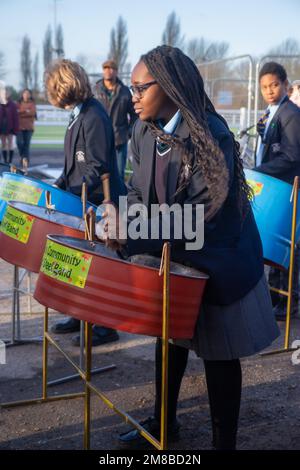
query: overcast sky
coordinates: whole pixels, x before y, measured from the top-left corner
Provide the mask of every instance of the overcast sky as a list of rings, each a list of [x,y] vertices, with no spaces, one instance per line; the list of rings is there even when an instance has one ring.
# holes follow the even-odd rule
[[[300,0],[252,0],[248,2],[231,0],[214,0],[210,2],[206,0],[121,0],[57,0],[57,21],[63,25],[66,58],[74,59],[80,54],[87,55],[90,65],[90,72],[101,71],[101,62],[107,57],[109,46],[110,31],[120,15],[126,20],[128,28],[129,48],[129,62],[134,65],[141,54],[159,44],[168,14],[174,9],[180,19],[182,32],[187,40],[202,36],[209,40],[227,41],[230,45],[230,56],[245,54],[257,55],[266,52],[272,47],[279,44],[288,37],[293,37],[300,42]],[[40,57],[40,65],[42,65],[42,46],[45,32],[49,23],[53,27],[54,19],[54,0],[0,0],[0,50],[5,54],[6,82],[18,88],[20,84],[20,53],[22,38],[26,34],[30,37],[32,45],[32,58],[38,50]]]

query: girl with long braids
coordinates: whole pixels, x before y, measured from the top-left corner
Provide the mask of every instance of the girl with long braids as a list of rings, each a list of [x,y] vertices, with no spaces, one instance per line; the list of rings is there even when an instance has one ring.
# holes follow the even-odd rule
[[[205,92],[202,78],[195,64],[179,49],[167,46],[159,46],[142,56],[132,72],[132,98],[135,110],[139,117],[133,129],[131,145],[133,157],[133,174],[129,183],[128,204],[143,203],[149,208],[155,203],[205,205],[204,246],[198,250],[187,250],[183,239],[177,241],[171,231],[171,260],[197,268],[210,276],[205,293],[194,336],[191,341],[172,341],[169,348],[168,439],[178,439],[180,426],[176,416],[177,404],[180,387],[188,359],[189,349],[193,349],[204,361],[213,432],[213,447],[217,449],[235,449],[240,405],[242,378],[240,358],[254,354],[268,346],[280,334],[272,314],[272,307],[264,272],[261,243],[250,205],[251,191],[245,180],[238,146],[224,119],[218,114]],[[112,239],[110,230],[115,223],[108,206],[105,217],[103,238],[110,247],[127,249],[128,254],[151,253],[159,256],[165,239],[132,239],[122,240],[120,235]],[[156,347],[156,398],[154,415],[143,422],[143,426],[150,432],[159,437],[160,425],[161,367],[161,341],[158,337]],[[144,441],[137,430],[132,430],[120,435],[120,443],[136,448]]]

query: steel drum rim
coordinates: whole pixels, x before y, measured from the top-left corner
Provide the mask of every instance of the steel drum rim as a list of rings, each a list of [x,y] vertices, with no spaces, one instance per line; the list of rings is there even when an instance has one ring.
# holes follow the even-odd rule
[[[13,176],[13,179],[16,175],[19,178],[25,178],[25,180],[28,180],[37,184],[44,190],[46,191],[48,189],[42,186],[46,186],[49,187],[49,190],[57,191],[65,193],[68,193],[68,197],[75,198],[76,200],[80,199],[80,196],[74,194],[69,191],[64,190],[58,187],[53,186],[49,184],[31,176],[30,177],[26,175],[8,172],[3,172],[2,177],[4,178],[5,175]],[[95,207],[96,206],[88,201],[86,202],[93,207]]]
[[[62,235],[48,234],[46,239],[72,249],[84,252],[91,255],[105,258],[115,262],[121,262],[129,266],[140,267],[141,269],[145,269],[153,271],[157,273],[158,269],[153,267],[140,264],[136,264],[120,258],[118,259],[107,256],[106,255],[91,251],[85,248],[79,248],[75,247],[66,241],[64,243],[62,239],[67,238],[67,239],[74,238],[77,242],[82,239],[75,239],[77,238]],[[201,271],[199,271],[199,276],[187,275],[179,274],[181,273],[170,272],[170,275],[179,277],[183,277],[191,279],[205,280],[207,281],[209,280],[209,276]],[[86,242],[102,244],[102,242],[98,240],[93,241],[85,240]]]
[[[33,204],[21,202],[22,201],[14,201],[12,200],[7,202],[7,205],[11,207],[15,208],[19,211],[22,212],[27,215],[30,215],[36,219],[40,220],[41,221],[61,226],[67,227],[72,229],[77,230],[80,232],[84,232],[84,230],[82,230],[78,227],[73,227],[69,225],[60,223],[56,221],[50,220],[45,219],[39,216],[34,214],[34,215],[24,210],[17,207],[16,208],[16,204],[26,205],[27,206],[31,206],[37,209],[42,209],[47,210],[47,208],[42,206],[37,206]],[[75,218],[79,220],[77,221],[83,221],[83,219],[74,215],[62,212],[55,209],[50,209],[51,211],[59,213],[64,215],[65,216]]]

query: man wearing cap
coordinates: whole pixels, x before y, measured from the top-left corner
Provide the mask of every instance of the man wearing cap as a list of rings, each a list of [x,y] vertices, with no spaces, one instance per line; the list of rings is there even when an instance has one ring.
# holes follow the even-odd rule
[[[116,154],[118,168],[121,178],[124,180],[127,156],[127,144],[131,134],[131,130],[136,117],[131,98],[131,94],[128,87],[124,85],[117,75],[118,73],[118,68],[116,62],[113,60],[109,59],[102,64],[103,72],[103,78],[97,81],[95,89],[95,96],[103,105],[111,119],[114,131]]]

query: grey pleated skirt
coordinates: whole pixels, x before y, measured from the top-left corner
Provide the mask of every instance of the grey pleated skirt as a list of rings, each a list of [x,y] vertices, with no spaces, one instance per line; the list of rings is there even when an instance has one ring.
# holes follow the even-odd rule
[[[176,344],[194,350],[197,355],[207,360],[229,360],[249,356],[255,354],[269,346],[280,334],[272,309],[272,305],[268,287],[265,275],[263,276],[254,288],[243,298],[227,306],[220,306],[203,303],[201,309],[195,330],[194,337],[190,340],[171,340]]]

